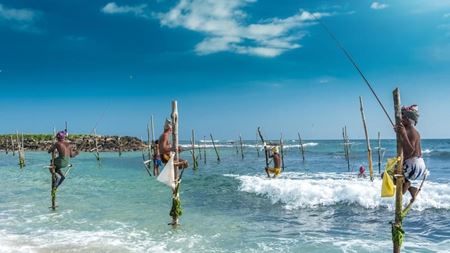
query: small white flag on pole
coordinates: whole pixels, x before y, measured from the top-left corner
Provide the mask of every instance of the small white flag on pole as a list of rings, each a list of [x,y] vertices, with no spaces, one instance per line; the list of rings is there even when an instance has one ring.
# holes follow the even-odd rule
[[[175,190],[175,185],[174,166],[174,155],[175,154],[171,153],[169,161],[167,163],[160,174],[157,178],[157,180],[165,184],[171,188],[173,190]]]

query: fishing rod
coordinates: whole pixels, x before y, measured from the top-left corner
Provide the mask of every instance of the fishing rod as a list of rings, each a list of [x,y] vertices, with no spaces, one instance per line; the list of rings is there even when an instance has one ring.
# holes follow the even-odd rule
[[[368,80],[362,72],[357,64],[351,55],[343,46],[337,38],[326,25],[317,18],[314,13],[310,12],[311,16],[320,24],[329,35],[336,43],[339,48],[343,51],[347,58],[352,64],[358,72],[369,88],[372,93],[375,97],[382,109],[386,115],[393,127],[394,125],[393,120],[392,120],[384,106],[375,92]]]
[[[266,168],[270,167],[269,166],[269,159],[268,154],[267,145],[261,132],[260,126],[259,128],[258,126],[257,131],[259,136],[263,144],[265,153],[265,158]]]

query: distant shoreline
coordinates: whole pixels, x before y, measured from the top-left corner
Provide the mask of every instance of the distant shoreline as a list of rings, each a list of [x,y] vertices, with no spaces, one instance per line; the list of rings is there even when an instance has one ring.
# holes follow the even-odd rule
[[[82,134],[70,134],[66,139],[79,150],[82,151],[88,152],[96,149],[95,144],[97,141],[98,150],[99,152],[138,151],[149,146],[138,138],[129,136],[97,136]],[[47,134],[23,134],[23,141],[25,150],[36,151],[48,151],[55,139],[53,135]],[[9,151],[18,150],[18,142],[16,134],[5,134],[0,136],[0,150],[7,150]],[[22,141],[22,135],[19,133],[19,141]]]

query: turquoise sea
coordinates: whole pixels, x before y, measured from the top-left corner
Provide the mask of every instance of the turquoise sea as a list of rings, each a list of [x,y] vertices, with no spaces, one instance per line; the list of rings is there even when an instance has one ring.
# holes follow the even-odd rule
[[[50,158],[45,152],[26,152],[27,167],[19,169],[17,156],[0,153],[0,252],[321,252],[391,252],[392,246],[389,222],[394,218],[393,198],[380,198],[381,181],[378,174],[376,142],[372,142],[376,180],[356,179],[356,172],[348,172],[341,141],[306,140],[306,163],[302,162],[297,142],[287,140],[285,152],[285,171],[279,179],[267,179],[263,170],[265,164],[263,154],[258,158],[254,141],[245,141],[244,160],[236,152],[236,148],[223,140],[218,144],[222,162],[217,162],[214,151],[208,142],[206,164],[202,156],[197,172],[190,169],[184,172],[181,190],[183,213],[180,226],[175,229],[168,225],[171,193],[169,188],[148,175],[144,168],[141,152],[124,153],[120,158],[117,153],[102,153],[100,164],[91,153],[84,153],[72,160],[73,168],[58,192],[57,211],[50,210],[50,175],[46,166]],[[450,252],[450,140],[422,140],[424,157],[431,174],[411,212],[404,222],[406,236],[403,252]],[[352,141],[351,168],[356,171],[362,163],[366,166],[365,141]],[[382,145],[386,150],[385,158],[394,156],[395,144],[394,140],[383,140]],[[182,156],[191,162],[191,155],[186,151]]]

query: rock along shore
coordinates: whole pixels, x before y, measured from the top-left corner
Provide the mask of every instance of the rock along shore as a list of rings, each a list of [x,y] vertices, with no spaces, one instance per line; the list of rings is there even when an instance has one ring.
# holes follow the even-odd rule
[[[147,144],[138,138],[129,136],[98,136],[73,134],[75,135],[68,134],[70,135],[66,138],[77,150],[87,152],[95,150],[95,142],[97,141],[98,148],[100,152],[107,152],[120,151],[124,152],[129,151],[137,151],[147,147]],[[53,135],[45,135],[27,134],[23,136],[24,146],[25,150],[40,151],[46,151],[50,148],[54,141]],[[6,135],[0,135],[0,150],[6,150],[10,151],[14,150],[18,150],[18,141],[15,134],[8,134]],[[21,142],[21,135],[19,135],[19,139]]]

